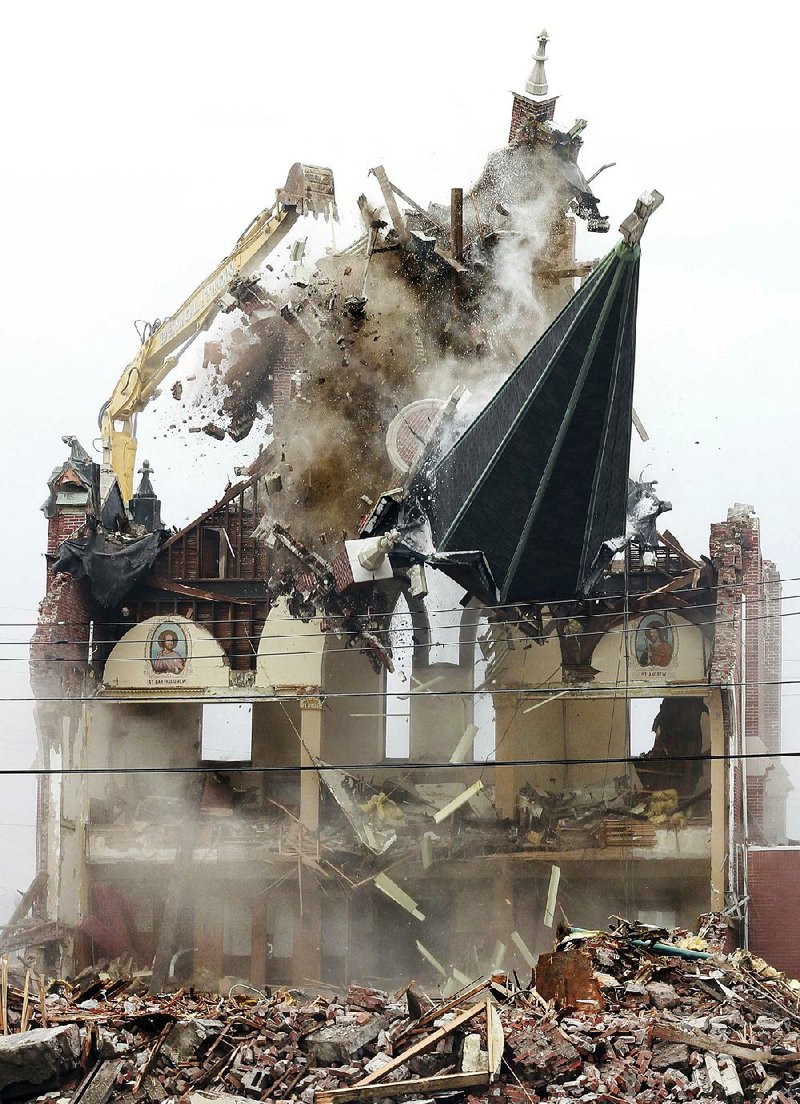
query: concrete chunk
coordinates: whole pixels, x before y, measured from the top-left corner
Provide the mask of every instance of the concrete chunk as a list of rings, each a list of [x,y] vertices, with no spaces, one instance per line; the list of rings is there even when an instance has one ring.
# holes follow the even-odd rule
[[[31,1094],[35,1091],[58,1087],[64,1078],[78,1066],[80,1052],[80,1036],[78,1027],[73,1024],[50,1028],[37,1028],[24,1033],[0,1037],[0,1096],[3,1100]]]
[[[209,1028],[208,1022],[204,1022],[195,1019],[176,1022],[168,1034],[163,1046],[163,1052],[174,1064],[194,1057],[197,1053],[209,1034],[219,1034],[222,1024],[215,1024],[216,1030]]]
[[[653,1043],[652,1049],[651,1067],[656,1070],[663,1071],[669,1068],[683,1069],[689,1065],[689,1051],[687,1046],[682,1043],[660,1041]]]
[[[376,1040],[381,1031],[386,1028],[388,1022],[385,1017],[374,1017],[363,1024],[346,1024],[324,1027],[306,1037],[302,1042],[303,1049],[314,1056],[320,1065],[345,1065],[368,1045]]]

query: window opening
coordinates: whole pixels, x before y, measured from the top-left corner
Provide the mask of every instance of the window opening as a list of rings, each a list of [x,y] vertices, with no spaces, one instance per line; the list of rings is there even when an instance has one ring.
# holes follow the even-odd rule
[[[250,762],[252,758],[252,703],[226,703],[212,704],[208,703],[202,706],[201,760],[205,762]]]

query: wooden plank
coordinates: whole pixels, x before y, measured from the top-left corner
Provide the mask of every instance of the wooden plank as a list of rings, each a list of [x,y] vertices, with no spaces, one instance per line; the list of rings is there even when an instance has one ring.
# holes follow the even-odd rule
[[[32,1010],[30,1003],[30,982],[31,978],[30,971],[28,968],[25,975],[20,1026],[20,1033],[27,1032],[30,1015]]]
[[[9,1034],[7,1013],[8,1007],[8,957],[5,953],[0,960],[0,1027],[4,1035]]]
[[[71,1104],[106,1104],[114,1089],[117,1077],[124,1065],[124,1059],[114,1059],[101,1062],[94,1066],[78,1087],[71,1100]]]
[[[690,1032],[671,1025],[658,1023],[653,1026],[652,1037],[659,1040],[681,1043],[698,1050],[719,1054],[724,1054],[743,1059],[773,1065],[791,1065],[800,1064],[800,1051],[782,1055],[773,1055],[769,1051],[753,1049],[744,1045],[728,1042],[700,1032]]]
[[[22,894],[5,926],[6,932],[13,927],[25,917],[45,886],[46,882],[46,875],[40,871],[34,878],[26,891]]]
[[[428,1012],[417,1021],[409,1026],[403,1034],[406,1034],[408,1030],[417,1029],[432,1022],[465,1001],[470,999],[486,988],[489,983],[485,980],[481,980],[469,988],[461,992]]]
[[[141,585],[147,586],[154,589],[195,599],[214,602],[226,602],[253,608],[256,603],[254,599],[245,599],[221,593],[217,593],[193,587],[152,576],[148,576],[141,580]]]
[[[433,1094],[471,1087],[485,1086],[489,1084],[489,1075],[487,1071],[476,1073],[457,1073],[397,1081],[387,1084],[363,1086],[359,1085],[348,1088],[314,1092],[315,1104],[344,1104],[348,1101],[365,1101],[411,1094]]]
[[[489,1072],[492,1080],[499,1074],[501,1067],[505,1042],[503,1030],[499,1015],[493,1003],[488,998],[486,1003],[487,1021],[487,1052]]]
[[[163,1045],[174,1024],[170,1021],[164,1025],[144,1064],[141,1068],[135,1081],[131,1091],[134,1095],[138,1093],[144,1079],[150,1072],[154,1066]]]
[[[383,1077],[412,1058],[429,1050],[440,1041],[484,1010],[484,1005],[479,1003],[472,1006],[458,1015],[454,1019],[408,1048],[382,1067],[356,1083],[355,1088],[360,1088],[369,1085]],[[395,1087],[400,1082],[394,1082]]]

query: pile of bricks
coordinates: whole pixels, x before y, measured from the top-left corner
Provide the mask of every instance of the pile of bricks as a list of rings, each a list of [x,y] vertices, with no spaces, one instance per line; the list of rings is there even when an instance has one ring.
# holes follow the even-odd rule
[[[299,1101],[303,1104],[345,1104],[384,1099],[458,1099],[469,1104],[532,1104],[553,1100],[647,1104],[691,1100],[764,1101],[785,1104],[800,1097],[800,987],[743,951],[723,952],[719,929],[707,922],[704,934],[655,930],[620,920],[611,932],[563,931],[553,953],[540,956],[530,985],[502,975],[480,980],[447,1002],[433,1002],[413,984],[395,995],[356,985],[337,995],[313,996],[295,989],[266,994],[241,985],[226,996],[201,995],[189,989],[153,998],[137,991],[136,981],[99,977],[79,987],[60,982],[24,991],[11,981],[3,995],[4,1035],[0,1037],[0,1100],[24,1099],[66,1104],[106,1104],[113,1101],[243,1104],[247,1101]]]

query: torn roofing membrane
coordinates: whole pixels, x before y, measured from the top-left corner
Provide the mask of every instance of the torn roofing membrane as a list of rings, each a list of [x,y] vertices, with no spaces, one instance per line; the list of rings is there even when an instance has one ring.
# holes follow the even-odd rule
[[[486,554],[502,601],[545,600],[555,594],[576,593],[602,542],[625,529],[631,430],[639,251],[620,244],[604,259],[452,448],[425,473],[433,537],[439,552],[479,548]]]
[[[120,603],[155,562],[165,533],[158,531],[141,539],[121,544],[98,535],[64,541],[59,547],[57,559],[53,565],[54,573],[67,572],[76,579],[89,578],[92,597],[106,608],[112,608]]]

